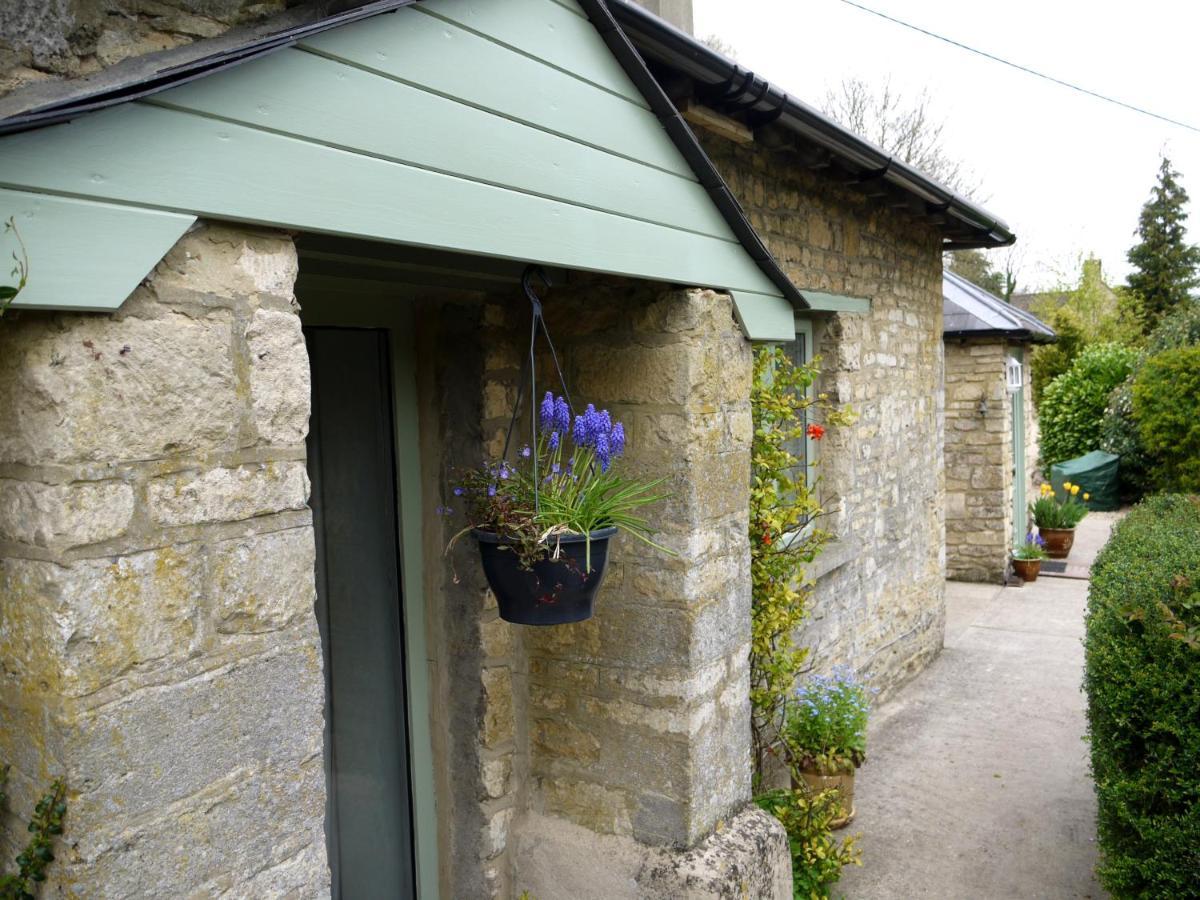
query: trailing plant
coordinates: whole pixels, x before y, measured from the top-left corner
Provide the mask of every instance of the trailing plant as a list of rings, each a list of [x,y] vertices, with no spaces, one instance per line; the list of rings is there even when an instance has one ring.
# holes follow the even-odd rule
[[[821,900],[830,896],[830,890],[840,877],[842,868],[848,865],[861,865],[861,851],[857,846],[858,835],[848,836],[840,841],[832,835],[831,823],[844,814],[836,789],[814,794],[803,788],[771,790],[754,798],[758,806],[778,819],[787,833],[793,866],[793,900]]]
[[[1052,464],[1075,457],[1099,448],[1102,424],[1110,395],[1129,375],[1137,359],[1137,352],[1130,348],[1111,343],[1090,345],[1080,353],[1066,373],[1054,379],[1045,389],[1039,408],[1039,422],[1043,468],[1048,469]]]
[[[512,464],[504,458],[461,473],[452,494],[463,501],[469,525],[450,542],[473,528],[494,532],[507,540],[527,567],[554,547],[554,538],[568,534],[587,534],[605,527],[614,527],[649,545],[670,553],[651,539],[651,526],[637,511],[668,496],[655,491],[666,479],[640,480],[619,476],[616,464],[627,448],[623,424],[614,421],[608,410],[598,410],[590,403],[582,414],[573,417],[566,398],[547,392],[538,410],[536,445],[522,447]],[[587,565],[590,571],[590,541]]]
[[[1057,493],[1049,483],[1043,483],[1040,488],[1040,496],[1029,508],[1038,529],[1074,529],[1087,513],[1086,501],[1090,500],[1090,494],[1082,493],[1082,503],[1079,497],[1082,488],[1069,482],[1063,482],[1063,497],[1060,501]]]
[[[1150,478],[1158,489],[1181,491],[1200,491],[1200,346],[1169,350],[1150,356],[1137,373],[1132,390],[1133,414],[1142,444],[1150,458]]]
[[[12,216],[6,222],[4,228],[5,234],[12,233],[17,243],[20,255],[16,251],[12,251],[13,267],[10,275],[17,280],[15,285],[0,285],[0,317],[2,317],[13,301],[26,286],[29,272],[29,261],[25,246]]]
[[[821,440],[826,427],[809,419],[819,410],[829,426],[852,422],[851,412],[835,410],[821,394],[814,399],[809,393],[817,375],[817,362],[806,366],[794,364],[781,347],[761,347],[755,352],[751,401],[753,421],[749,531],[751,552],[752,604],[750,667],[753,746],[756,772],[759,776],[782,731],[787,704],[806,660],[807,650],[797,644],[797,632],[807,614],[811,585],[805,582],[804,571],[832,536],[817,524],[824,513],[810,485],[808,468],[788,449],[803,439]]]
[[[1014,550],[1013,557],[1018,560],[1031,561],[1045,559],[1047,555],[1044,548],[1045,542],[1041,535],[1030,532],[1026,536],[1024,542]]]
[[[37,885],[45,881],[49,864],[54,861],[53,839],[63,833],[63,824],[67,809],[65,784],[60,778],[52,783],[50,788],[38,801],[27,829],[32,836],[23,850],[16,858],[17,872],[0,875],[0,900],[34,900]],[[6,789],[10,766],[4,764],[0,769],[0,809],[6,804],[7,796]]]
[[[849,666],[836,666],[830,676],[817,675],[810,677],[796,689],[788,705],[783,736],[789,757],[797,762],[802,768],[830,775],[851,772],[865,761],[868,712],[870,690]]]
[[[1091,761],[1098,803],[1099,877],[1104,886],[1115,898],[1200,898],[1200,672],[1200,501],[1181,495],[1160,495],[1147,498],[1119,523],[1091,569],[1085,641],[1085,680]]]

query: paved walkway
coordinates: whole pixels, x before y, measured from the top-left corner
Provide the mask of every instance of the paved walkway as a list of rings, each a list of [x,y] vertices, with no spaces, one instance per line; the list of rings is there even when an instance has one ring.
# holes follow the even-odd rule
[[[1095,879],[1095,806],[1085,741],[1085,698],[1081,691],[1086,581],[1045,577],[1020,589],[952,582],[947,585],[947,625],[944,651],[929,669],[873,713],[866,763],[856,782],[857,819],[847,830],[862,833],[863,867],[846,869],[834,893],[855,900],[1038,898],[1101,898],[1106,896]],[[1089,564],[1119,515],[1092,514],[1081,524],[1071,562]]]

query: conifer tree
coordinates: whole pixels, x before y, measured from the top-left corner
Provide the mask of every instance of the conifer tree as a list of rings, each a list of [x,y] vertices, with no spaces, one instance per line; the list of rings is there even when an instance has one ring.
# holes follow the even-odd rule
[[[1185,241],[1188,196],[1169,160],[1164,155],[1160,165],[1158,180],[1140,214],[1138,232],[1140,240],[1128,253],[1128,260],[1134,268],[1128,278],[1129,287],[1141,301],[1144,331],[1149,334],[1161,319],[1190,301],[1192,291],[1200,282],[1197,270],[1200,265],[1200,248]]]

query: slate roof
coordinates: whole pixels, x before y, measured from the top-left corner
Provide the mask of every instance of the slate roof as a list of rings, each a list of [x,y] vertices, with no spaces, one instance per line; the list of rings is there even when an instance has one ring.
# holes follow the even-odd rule
[[[982,337],[995,336],[1017,341],[1047,343],[1057,341],[1057,336],[1053,330],[1034,315],[1009,303],[950,271],[943,271],[943,337]]]

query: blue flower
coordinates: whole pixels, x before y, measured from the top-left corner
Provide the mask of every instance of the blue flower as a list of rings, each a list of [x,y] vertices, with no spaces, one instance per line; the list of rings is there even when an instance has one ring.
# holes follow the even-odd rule
[[[558,462],[554,462],[551,467],[551,474],[555,475],[559,474],[561,470],[561,466]]]
[[[558,449],[560,442],[560,438],[559,431],[556,430],[551,432],[548,441],[548,446],[551,451],[554,451]]]
[[[461,487],[454,487],[453,492],[454,496],[459,497],[463,496],[465,490]]]
[[[540,425],[543,430],[548,430],[554,426],[556,407],[555,399],[552,392],[547,391],[540,406],[539,415]]]
[[[621,456],[624,453],[626,440],[624,428],[622,423],[618,422],[613,426],[610,438],[610,444],[613,457]]]
[[[525,445],[520,452],[520,455],[524,458],[528,459],[531,455],[531,448],[527,445]]]
[[[493,484],[489,485],[487,493],[489,497],[495,497],[497,490],[497,486]]]
[[[600,432],[595,439],[595,450],[602,472],[607,472],[611,464],[611,453],[608,433],[604,432]]]
[[[554,403],[553,426],[556,431],[566,432],[569,431],[571,423],[571,415],[569,407],[564,397],[557,397]]]

